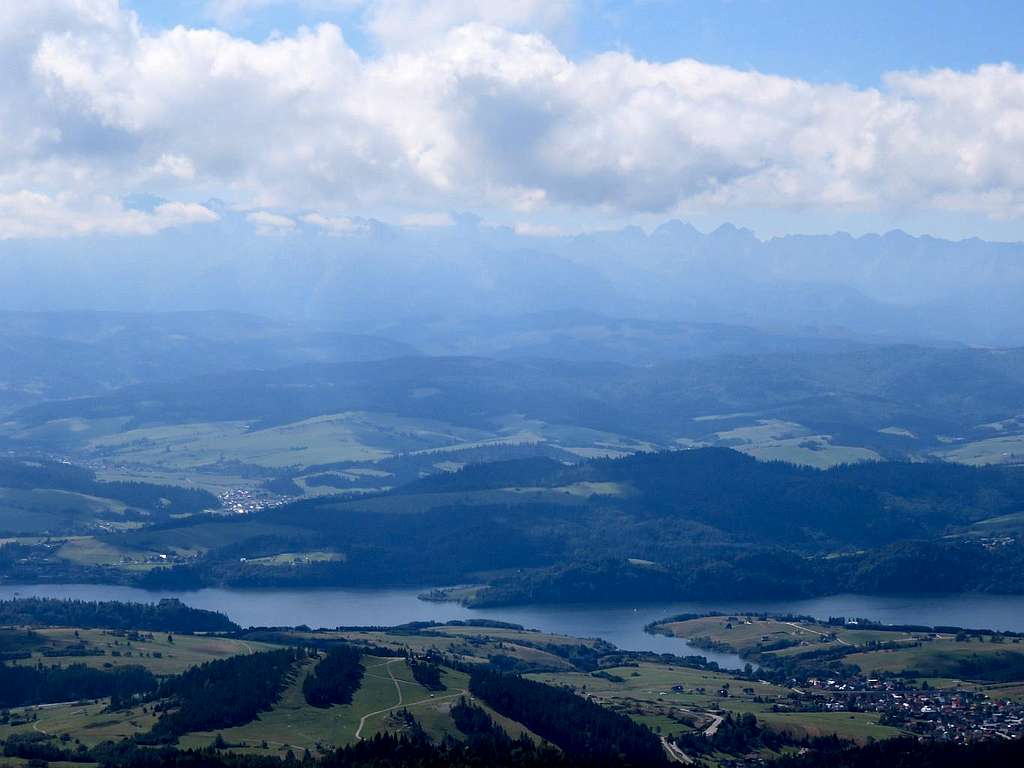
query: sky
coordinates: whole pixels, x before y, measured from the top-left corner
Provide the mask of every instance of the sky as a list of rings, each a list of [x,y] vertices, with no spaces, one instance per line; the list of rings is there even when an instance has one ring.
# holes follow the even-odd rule
[[[1024,52],[1024,4],[1017,2],[778,0],[111,0],[36,0],[0,5],[0,110],[0,239],[146,234],[215,223],[224,207],[244,211],[257,232],[285,237],[300,221],[342,236],[363,216],[416,226],[445,226],[457,211],[534,234],[559,233],[685,219],[706,230],[728,220],[766,237],[789,232],[883,231],[895,228],[943,237],[1024,240]]]

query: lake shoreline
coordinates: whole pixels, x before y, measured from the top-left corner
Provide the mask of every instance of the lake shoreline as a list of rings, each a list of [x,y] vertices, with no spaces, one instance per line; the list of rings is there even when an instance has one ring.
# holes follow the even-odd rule
[[[423,589],[339,589],[323,588],[243,590],[216,588],[148,591],[133,587],[76,583],[78,584],[0,584],[0,599],[36,596],[98,601],[153,602],[163,598],[176,598],[193,607],[220,611],[242,626],[394,626],[418,621],[487,620],[503,621],[551,633],[604,640],[624,650],[704,656],[725,668],[741,668],[745,662],[734,654],[721,654],[697,648],[681,639],[649,634],[646,625],[683,613],[740,612],[790,613],[826,619],[830,616],[856,617],[889,624],[980,627],[1001,631],[1024,631],[1024,596],[965,595],[932,597],[841,595],[797,601],[689,602],[661,602],[595,606],[587,603],[542,604],[473,609],[457,603],[442,603],[420,600]]]

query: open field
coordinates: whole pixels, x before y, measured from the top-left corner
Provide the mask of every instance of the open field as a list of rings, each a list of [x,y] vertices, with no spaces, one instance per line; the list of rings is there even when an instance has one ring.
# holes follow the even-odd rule
[[[354,742],[358,734],[365,739],[381,731],[399,732],[406,726],[397,715],[406,707],[432,737],[459,736],[449,713],[451,704],[467,691],[468,677],[463,673],[444,668],[442,678],[449,690],[433,693],[416,683],[404,658],[364,657],[365,677],[351,704],[321,709],[306,704],[302,691],[302,682],[317,662],[311,659],[304,663],[273,709],[246,725],[212,732],[190,733],[180,739],[182,747],[208,746],[219,735],[242,751],[283,755],[290,749],[315,751]],[[67,735],[90,745],[147,731],[157,719],[141,707],[104,714],[105,701],[93,703],[69,703],[25,708],[14,711],[16,721],[27,717],[30,721],[0,728],[0,738],[9,733],[33,731]],[[269,649],[266,644],[214,638],[179,637],[170,647],[163,636],[144,643],[132,642],[133,656],[73,659],[97,667],[109,662],[142,664],[157,674],[177,673],[194,664],[239,653]],[[162,646],[165,655],[160,659],[141,655],[140,646]],[[92,644],[103,643],[104,636],[88,636],[86,629],[78,632]],[[517,735],[526,729],[508,720],[508,725]],[[59,639],[65,631],[56,630]]]
[[[878,723],[878,715],[869,713],[833,712],[811,712],[789,713],[765,712],[758,714],[758,719],[766,725],[776,730],[789,733],[797,737],[816,737],[833,735],[863,744],[870,739],[880,740],[905,735],[898,729]]]
[[[914,678],[934,689],[971,691],[1012,700],[1024,700],[1024,643],[1019,638],[984,635],[956,635],[937,633],[910,633],[867,628],[863,629],[740,617],[704,617],[687,621],[669,623],[661,626],[677,636],[708,641],[747,655],[758,653],[762,664],[774,657],[798,657],[824,647],[848,651],[841,657],[842,663],[859,668],[865,677],[897,676]],[[764,650],[781,641],[794,644],[778,650]]]
[[[120,501],[60,490],[0,488],[0,531],[18,534],[41,534],[52,532],[105,528],[109,530],[122,529],[140,525],[121,519],[127,506]]]
[[[91,440],[120,432],[129,421],[129,417],[118,416],[106,418],[86,418],[76,417],[53,419],[40,424],[26,426],[11,422],[0,424],[0,434],[4,434],[16,440],[25,440],[33,442],[43,442],[64,450],[80,447]]]
[[[229,542],[225,540],[225,524],[214,522],[205,522],[187,527],[154,530],[146,529],[130,532],[118,538],[118,544],[123,547],[139,550],[172,553],[189,556],[203,553],[210,549],[222,546]],[[264,523],[254,520],[246,520],[231,529],[237,539],[259,536],[280,536],[295,535],[295,529],[279,525]]]
[[[697,727],[702,728],[714,721],[710,712],[727,711],[739,714],[752,711],[759,716],[771,706],[764,701],[784,698],[789,689],[765,683],[740,680],[725,673],[644,662],[635,667],[618,667],[601,670],[607,677],[579,672],[531,674],[527,677],[549,684],[567,686],[578,692],[647,724],[659,723],[666,736]]]
[[[415,681],[405,657],[363,656],[365,674],[351,704],[321,709],[308,706],[302,693],[302,682],[315,666],[315,660],[304,661],[277,704],[256,720],[235,728],[186,734],[179,742],[186,747],[207,746],[220,736],[235,749],[249,753],[282,755],[307,749],[316,753],[382,732],[400,732],[408,727],[404,713],[406,709],[432,738],[461,737],[450,715],[451,706],[462,696],[468,696],[468,674],[442,666],[443,691],[431,692]],[[421,633],[371,632],[290,633],[296,637],[320,640],[348,639],[421,652],[438,649],[472,663],[482,663],[497,653],[533,665],[562,669],[566,675],[599,684],[610,682],[582,673],[571,672],[573,666],[565,659],[533,645],[590,645],[596,642],[509,628],[452,626]],[[104,655],[52,660],[56,663],[86,663],[97,668],[117,664],[142,664],[160,676],[174,673],[206,660],[266,649],[274,646],[252,640],[177,635],[171,643],[166,635],[65,629],[45,629],[38,632],[49,648],[58,649],[80,644],[87,650],[104,651]],[[102,713],[102,704],[66,704],[43,708],[44,722],[24,722],[10,727],[10,732],[52,724],[54,733],[65,733],[87,744],[146,731],[153,723],[139,707],[129,712]],[[625,697],[641,697],[643,689],[683,675],[690,684],[699,681],[713,687],[730,679],[726,674],[662,669],[660,678],[652,666],[639,683],[631,678]],[[525,727],[484,707],[513,738],[524,734],[537,740]],[[41,658],[39,652],[18,663],[35,664]],[[758,694],[775,691],[757,684]],[[611,670],[628,674],[633,668]]]
[[[518,641],[542,644],[577,645],[592,647],[601,642],[593,639],[572,637],[565,635],[552,634],[528,629],[519,629],[508,627],[492,627],[470,624],[465,626],[453,625],[435,627],[431,630],[445,635],[483,637],[509,641]]]
[[[7,664],[61,666],[80,664],[99,669],[123,666],[143,666],[159,677],[178,674],[195,665],[240,654],[269,650],[274,647],[264,643],[197,635],[174,635],[173,640],[165,633],[127,633],[88,629],[44,628],[33,631],[46,642],[46,648],[57,651],[74,646],[104,655],[46,657],[37,649],[31,658],[7,662]],[[106,713],[109,700],[102,699],[94,702],[71,702],[16,708],[11,710],[11,723],[0,726],[0,739],[14,733],[65,734],[87,746],[93,746],[104,741],[128,738],[148,731],[157,720],[149,705]]]
[[[600,671],[623,680],[618,681],[582,672],[560,673],[538,673],[527,676],[549,684],[566,685],[599,698],[629,698],[715,708],[724,701],[717,694],[726,684],[730,689],[729,704],[738,706],[744,702],[750,703],[754,697],[785,696],[789,689],[767,683],[739,680],[728,673],[641,661],[637,666],[611,667]],[[673,686],[682,686],[683,692],[672,691]]]
[[[513,487],[505,490],[518,494],[534,494],[541,498],[553,494],[560,494],[588,498],[593,495],[620,497],[632,496],[636,492],[626,484],[611,482],[579,482],[568,485],[549,488],[531,487]]]
[[[714,433],[707,443],[730,447],[764,461],[782,461],[824,469],[841,464],[881,460],[881,456],[873,450],[861,447],[834,444],[831,435],[813,434],[811,430],[798,423],[774,419],[761,419],[752,424]]]
[[[872,628],[861,628],[738,616],[715,616],[662,624],[659,629],[676,636],[745,654],[761,653],[763,658],[800,656],[824,648],[854,651],[843,656],[844,663],[855,665],[868,675],[893,674],[996,682],[1024,678],[1024,644],[1017,638],[997,638],[1001,642],[994,642],[990,634],[957,640],[952,634],[894,631]],[[878,648],[882,644],[895,647]],[[786,647],[773,648],[781,643]]]
[[[986,679],[992,679],[989,675],[998,673],[1004,667],[1019,674],[1024,668],[1024,644],[1005,641],[1001,643],[983,642],[975,639],[968,642],[962,642],[951,639],[940,639],[903,649],[893,650],[882,650],[848,656],[845,660],[859,666],[867,673],[901,673],[914,672],[922,676]]]
[[[197,664],[240,654],[268,650],[275,647],[265,643],[202,635],[172,635],[172,641],[167,633],[138,632],[138,639],[131,639],[124,633],[97,629],[41,628],[33,631],[46,641],[48,649],[59,651],[74,646],[83,646],[87,652],[97,652],[97,655],[45,657],[39,650],[33,653],[32,658],[7,663],[35,666],[39,662],[49,665],[83,664],[97,668],[107,668],[111,666],[144,666],[158,676],[177,674]]]
[[[432,692],[415,682],[406,660],[390,661],[384,664],[384,668],[367,669],[367,677],[376,676],[383,679],[381,672],[386,670],[387,674],[395,680],[401,691],[402,703],[433,738],[448,736],[459,737],[459,732],[449,714],[451,705],[462,696],[468,696],[468,675],[451,669],[442,669],[442,679],[446,687],[446,691]],[[364,739],[378,731],[395,729],[390,716],[394,710],[389,710],[366,718],[361,734]],[[384,707],[395,707],[394,701]]]
[[[934,452],[936,455],[945,460],[977,466],[991,464],[1019,464],[1024,463],[1024,434],[998,436],[976,441],[958,444],[956,447]]]
[[[390,413],[353,411],[320,416],[286,424],[262,427],[247,421],[194,422],[123,430],[121,423],[97,425],[71,434],[80,437],[78,451],[83,457],[161,472],[188,472],[205,469],[217,464],[235,462],[274,469],[301,467],[348,461],[369,461],[402,453],[443,452],[503,443],[542,442],[544,437],[521,425],[496,424],[492,430],[476,429],[430,419],[399,416]],[[583,430],[590,441],[602,438],[617,440],[617,436]],[[581,439],[584,435],[566,434],[561,429],[560,436]],[[381,480],[368,476],[367,481]]]
[[[832,444],[830,435],[815,435],[807,438],[797,438],[746,445],[736,445],[735,449],[763,461],[784,461],[790,463],[824,469],[843,464],[851,464],[866,461],[881,461],[883,457],[875,451],[867,448]]]
[[[1002,699],[1014,701],[1024,701],[1024,681],[1010,683],[975,687],[986,692],[991,697],[997,699]]]
[[[406,726],[397,714],[406,707],[432,738],[457,737],[458,731],[448,713],[451,703],[464,693],[468,680],[464,674],[446,669],[442,677],[449,690],[433,694],[414,681],[405,659],[364,656],[365,671],[362,685],[349,705],[336,705],[324,710],[306,704],[301,690],[302,682],[315,665],[312,660],[305,664],[275,707],[257,720],[242,726],[219,731],[188,734],[179,741],[184,746],[207,746],[219,735],[240,751],[283,755],[290,749],[298,753],[305,749],[318,751],[355,742],[358,735],[367,739],[377,732],[399,732]]]
[[[864,742],[869,738],[881,739],[902,735],[899,729],[879,725],[877,714],[837,712],[773,712],[771,701],[785,702],[789,689],[765,683],[738,680],[726,674],[642,662],[637,668],[625,667],[603,670],[612,676],[622,678],[622,682],[580,673],[529,675],[534,679],[554,685],[565,685],[650,727],[668,737],[695,729],[703,730],[714,725],[716,719],[726,712],[736,716],[753,713],[763,725],[801,737],[835,734],[843,738]]]
[[[244,476],[232,470],[230,466],[213,468],[206,467],[199,471],[129,466],[122,464],[108,464],[104,462],[97,465],[95,474],[100,481],[114,481],[139,482],[161,485],[172,485],[206,490],[216,495],[239,489],[252,490],[260,487],[262,480],[258,477]]]
[[[341,637],[350,641],[361,642],[396,650],[409,649],[416,653],[424,654],[433,651],[451,655],[469,663],[484,663],[492,656],[499,655],[508,656],[532,667],[543,667],[562,670],[572,670],[572,664],[564,658],[537,646],[554,645],[584,645],[592,648],[595,642],[566,636],[550,635],[532,631],[474,626],[461,627],[443,626],[416,633],[404,633],[400,631],[349,631],[301,634],[299,635],[323,640]]]
[[[341,418],[324,417],[316,420],[255,431],[248,422],[206,422],[145,428],[97,438],[85,445],[84,453],[119,463],[180,470],[188,470],[225,461],[233,461],[273,468],[308,465],[343,460],[364,460],[382,457],[388,453],[362,442],[355,431]]]
[[[312,551],[292,552],[284,552],[271,556],[251,558],[246,562],[262,565],[270,566],[289,565],[299,563],[328,562],[343,562],[347,559],[344,554],[331,551],[316,550]]]
[[[449,450],[516,441],[535,442],[515,433],[504,434],[500,424],[492,430],[475,429],[424,418],[403,417],[388,413],[354,411],[320,416],[291,423],[261,427],[252,421],[201,421],[126,429],[127,419],[60,419],[27,429],[6,423],[0,430],[15,439],[40,440],[61,447],[83,461],[98,466],[101,479],[134,480],[205,487],[214,491],[253,486],[253,477],[238,472],[238,465],[261,467],[269,472],[342,462],[366,462],[399,454]],[[366,487],[386,486],[386,472],[362,476]]]
[[[1024,532],[1024,512],[1017,513],[990,518],[976,522],[965,531],[963,535],[974,537],[986,537],[1009,536],[1017,535]]]
[[[57,552],[57,557],[81,565],[103,565],[142,568],[152,567],[155,563],[149,562],[159,554],[151,550],[139,550],[123,547],[92,537],[75,537],[66,541]]]
[[[858,629],[847,626],[833,626],[808,622],[790,622],[772,618],[765,619],[741,616],[714,616],[658,625],[661,631],[690,640],[698,639],[707,640],[741,654],[759,651],[779,643],[790,643],[794,645],[773,652],[782,655],[796,655],[829,646],[857,647],[873,643],[914,643],[917,635],[910,633],[871,629]]]
[[[216,493],[242,488],[257,488],[264,478],[288,473],[307,497],[338,493],[337,487],[306,484],[306,478],[332,471],[351,483],[344,490],[386,490],[394,484],[391,473],[369,467],[318,469],[305,473],[306,468],[352,462],[371,462],[400,455],[434,457],[433,471],[454,471],[464,464],[445,459],[450,453],[503,446],[549,444],[582,458],[616,456],[660,449],[661,445],[599,430],[544,422],[512,414],[493,418],[487,426],[469,427],[433,419],[402,416],[385,412],[347,411],[284,424],[262,425],[255,421],[195,421],[130,428],[127,418],[59,419],[27,428],[11,423],[0,425],[0,436],[50,443],[95,468],[100,479],[137,481],[200,487]],[[585,496],[610,490],[583,486],[567,491]]]
[[[17,733],[41,733],[57,735],[65,734],[87,746],[93,746],[105,741],[131,737],[148,731],[157,720],[148,707],[137,707],[112,713],[105,712],[109,700],[101,700],[97,702],[60,704],[12,709],[12,720],[28,720],[16,725],[0,725],[0,738]]]

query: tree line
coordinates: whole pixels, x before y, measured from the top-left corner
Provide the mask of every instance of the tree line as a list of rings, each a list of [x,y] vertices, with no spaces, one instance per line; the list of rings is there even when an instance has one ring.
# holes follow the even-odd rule
[[[84,494],[117,500],[134,507],[170,514],[189,514],[220,507],[220,503],[216,496],[206,490],[176,486],[124,481],[99,481],[91,470],[71,464],[41,459],[1,458],[0,463],[0,487],[24,489],[45,488]]]
[[[295,663],[307,656],[302,649],[282,649],[206,662],[162,683],[154,697],[165,701],[158,707],[163,711],[146,740],[158,742],[172,742],[185,733],[234,727],[254,720],[260,713],[271,709],[294,674]]]
[[[91,668],[82,664],[43,666],[11,665],[0,663],[0,707],[4,708],[109,697],[116,702],[123,702],[137,695],[145,695],[155,692],[159,682],[150,671],[140,666],[122,666],[108,671]]]
[[[236,631],[240,628],[222,613],[190,607],[176,599],[163,599],[156,603],[136,603],[113,601],[88,601],[33,597],[0,601],[0,626],[64,626],[121,630],[138,629],[183,633]]]
[[[556,745],[572,758],[586,764],[636,766],[659,766],[667,764],[665,753],[659,739],[652,731],[629,718],[579,696],[571,691],[484,668],[472,670],[468,689],[499,713],[524,725],[538,735]]]
[[[350,704],[354,694],[361,685],[365,669],[361,661],[361,653],[353,647],[339,646],[333,648],[317,664],[315,668],[304,680],[302,688],[305,700],[311,705],[320,708],[326,708],[336,704]]]
[[[410,668],[414,679],[421,685],[429,691],[443,691],[447,689],[442,679],[440,666],[427,660],[421,661],[411,657],[408,662]]]

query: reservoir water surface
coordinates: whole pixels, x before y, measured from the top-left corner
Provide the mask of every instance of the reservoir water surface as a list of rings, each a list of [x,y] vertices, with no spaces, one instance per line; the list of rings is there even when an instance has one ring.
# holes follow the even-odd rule
[[[946,625],[1024,632],[1024,596],[988,595],[918,596],[899,597],[889,596],[837,595],[804,600],[701,603],[692,601],[627,605],[558,604],[499,607],[476,610],[453,603],[426,602],[417,598],[424,590],[295,589],[243,590],[212,588],[190,591],[147,591],[130,587],[97,584],[41,585],[0,585],[0,599],[35,596],[96,600],[151,602],[164,598],[178,598],[192,607],[221,611],[242,626],[390,626],[415,621],[447,621],[455,619],[495,619],[549,632],[589,638],[600,638],[627,650],[703,655],[725,667],[736,668],[744,665],[738,656],[691,649],[683,640],[645,633],[643,627],[650,622],[679,613],[715,611],[750,611],[791,612],[823,619],[832,616],[860,617],[887,623]]]

